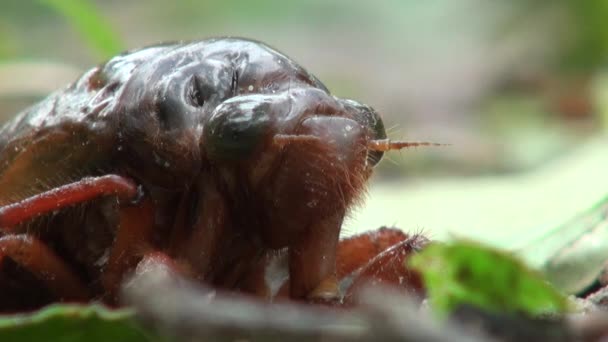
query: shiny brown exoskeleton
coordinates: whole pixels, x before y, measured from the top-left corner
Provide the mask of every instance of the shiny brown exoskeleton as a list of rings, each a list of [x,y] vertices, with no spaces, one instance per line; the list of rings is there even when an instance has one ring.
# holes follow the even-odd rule
[[[361,198],[367,179],[385,151],[418,144],[387,141],[382,121],[374,109],[354,101],[335,98],[320,81],[284,55],[261,43],[240,39],[215,39],[197,42],[159,45],[124,53],[85,73],[79,80],[17,116],[0,130],[0,309],[32,307],[51,301],[76,301],[100,298],[113,304],[121,281],[138,266],[150,262],[162,262],[190,277],[226,289],[238,289],[268,296],[277,295],[262,284],[265,262],[281,251],[287,254],[289,279],[282,288],[292,299],[331,300],[341,297],[338,281],[362,266],[372,270],[375,264],[365,265],[385,250],[381,249],[343,269],[357,253],[347,241],[338,247],[341,224],[350,207]],[[374,234],[397,238],[382,248],[405,242],[408,237],[391,229]],[[405,249],[420,245],[420,239],[408,242]],[[349,283],[357,282],[356,276],[351,276]]]

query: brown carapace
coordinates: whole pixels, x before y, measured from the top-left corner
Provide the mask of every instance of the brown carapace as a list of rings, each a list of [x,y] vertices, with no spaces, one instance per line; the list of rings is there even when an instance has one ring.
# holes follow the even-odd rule
[[[124,53],[85,73],[80,79],[17,116],[0,130],[0,311],[32,309],[51,302],[100,300],[116,305],[121,284],[138,266],[161,262],[186,277],[227,290],[236,290],[268,298],[287,297],[303,301],[352,302],[354,292],[365,280],[396,285],[414,293],[421,292],[420,279],[403,265],[408,254],[424,246],[426,239],[387,228],[339,241],[342,222],[350,207],[362,197],[366,182],[385,151],[429,144],[388,141],[381,118],[370,106],[332,96],[322,83],[286,56],[258,42],[241,39],[215,39],[195,42],[158,45]]]

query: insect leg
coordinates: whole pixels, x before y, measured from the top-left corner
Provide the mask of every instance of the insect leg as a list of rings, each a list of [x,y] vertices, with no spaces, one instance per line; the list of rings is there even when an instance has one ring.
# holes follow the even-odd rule
[[[303,234],[294,244],[289,246],[290,297],[295,298],[302,298],[314,301],[327,302],[338,300],[340,296],[336,274],[336,250],[339,238],[339,233],[344,215],[338,214],[321,221]]]
[[[363,285],[386,285],[393,286],[407,293],[417,296],[422,297],[423,289],[421,278],[419,274],[407,267],[407,261],[410,255],[422,249],[429,242],[426,238],[420,235],[412,235],[383,250],[372,258],[364,265],[347,276],[341,279],[340,288],[345,290],[344,303],[351,304],[356,301],[356,295]]]
[[[144,255],[152,250],[151,242],[154,224],[154,207],[150,199],[146,199],[137,205],[128,206],[124,206],[120,208],[118,225],[116,229],[116,236],[113,244],[110,250],[108,261],[103,270],[101,277],[101,281],[108,294],[108,300],[115,303],[117,294],[125,274],[136,267]]]
[[[54,294],[62,301],[85,301],[89,299],[90,295],[85,285],[71,270],[67,264],[42,242],[32,236],[25,234],[7,235],[0,238],[0,256],[9,257],[22,267],[45,283],[49,290]]]
[[[137,185],[132,181],[124,177],[117,175],[106,175],[98,177],[87,177],[73,183],[67,184],[39,194],[25,199],[16,203],[0,207],[0,230],[9,230],[20,223],[37,216],[72,205],[85,202],[94,198],[107,195],[116,195],[121,198],[132,199],[136,197],[138,193]]]
[[[382,227],[382,228],[353,236],[340,240],[337,250],[337,259],[336,263],[337,269],[337,277],[340,279],[365,265],[380,253],[392,246],[408,238],[408,235],[401,230],[396,228],[392,228]]]
[[[224,197],[211,177],[203,175],[194,186],[193,196],[182,201],[177,219],[169,243],[168,254],[188,265],[200,279],[204,279],[213,269],[217,272],[226,267],[227,262],[236,258],[241,251],[237,248],[228,248],[224,245],[231,240],[227,227],[231,224],[229,220],[229,211]],[[190,206],[195,203],[194,207]]]
[[[419,235],[409,236],[400,229],[382,227],[382,228],[353,236],[340,240],[337,247],[336,264],[336,273],[340,289],[345,295],[345,304],[351,304],[362,283],[377,282],[392,285],[396,285],[408,289],[419,286],[417,275],[413,274],[406,268],[404,263],[413,250],[417,250],[426,243],[427,239]],[[290,279],[286,278],[280,285],[278,291],[272,291],[271,298],[284,298],[289,296]],[[258,288],[268,291],[267,279],[261,279]],[[268,265],[264,265],[260,274],[268,273]]]

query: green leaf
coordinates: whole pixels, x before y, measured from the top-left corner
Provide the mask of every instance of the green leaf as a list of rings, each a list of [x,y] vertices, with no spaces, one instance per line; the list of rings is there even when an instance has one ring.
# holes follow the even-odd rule
[[[536,265],[544,274],[546,279],[559,289],[567,293],[575,294],[584,290],[594,283],[603,269],[608,258],[608,196],[605,199],[588,210],[582,213],[563,225],[531,242],[520,251],[522,256],[529,260],[544,261]]]
[[[105,21],[103,17],[98,14],[98,11],[90,1],[84,0],[38,0],[47,5],[55,10],[65,17],[70,23],[103,58],[108,58],[124,50],[123,45],[109,23]]]
[[[51,305],[39,311],[29,314],[8,315],[0,316],[0,341],[49,341],[60,342],[83,341],[93,342],[98,341],[115,341],[128,342],[152,341],[156,340],[145,334],[133,321],[133,310],[112,310],[100,305],[83,306],[79,305]]]
[[[418,255],[413,256],[410,262],[413,267],[422,273],[431,304],[438,313],[444,315],[463,304],[470,304],[492,312],[511,314],[521,313],[533,316],[548,313],[559,313],[568,310],[568,303],[565,297],[559,293],[536,273],[528,268],[511,254],[467,241],[459,241],[451,243],[430,245]]]

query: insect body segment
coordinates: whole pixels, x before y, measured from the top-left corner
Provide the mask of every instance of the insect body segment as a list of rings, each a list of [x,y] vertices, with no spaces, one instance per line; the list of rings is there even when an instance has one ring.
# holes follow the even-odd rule
[[[142,263],[161,262],[187,276],[228,290],[249,289],[251,293],[269,292],[260,277],[271,255],[284,251],[289,279],[281,288],[291,299],[340,300],[345,274],[337,274],[336,265],[355,254],[337,254],[341,224],[353,204],[360,200],[372,169],[386,151],[412,145],[387,140],[382,121],[372,107],[335,97],[311,74],[282,54],[259,42],[228,38],[186,43],[165,44],[127,52],[84,74],[79,80],[17,116],[0,131],[0,294],[3,290],[2,269],[16,268],[16,281],[23,278],[23,286],[47,288],[53,300],[102,299],[115,304],[120,283]],[[62,285],[72,289],[73,297],[61,291]]]

